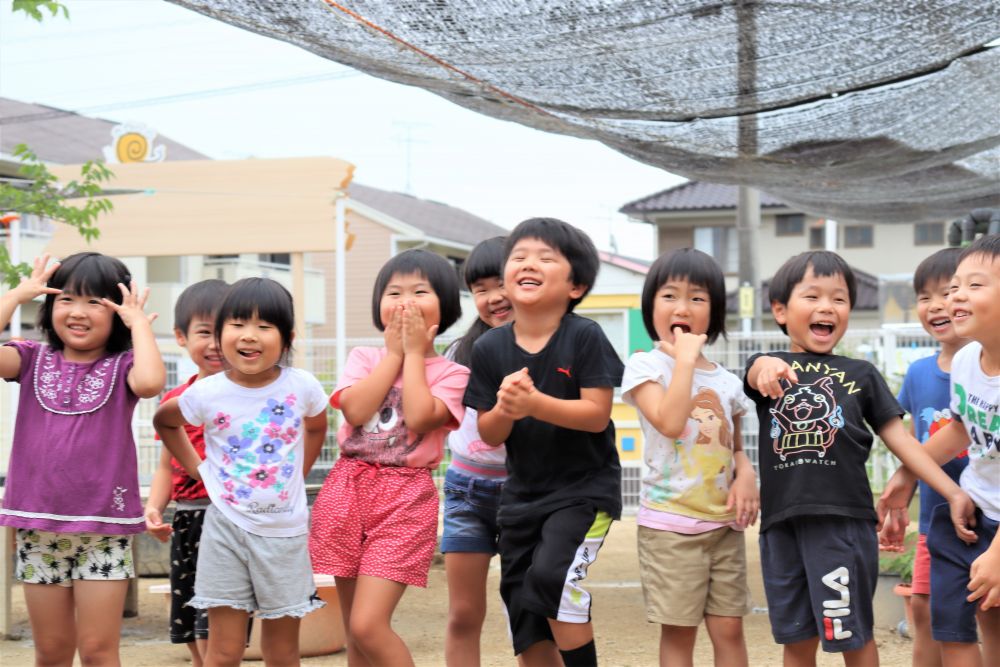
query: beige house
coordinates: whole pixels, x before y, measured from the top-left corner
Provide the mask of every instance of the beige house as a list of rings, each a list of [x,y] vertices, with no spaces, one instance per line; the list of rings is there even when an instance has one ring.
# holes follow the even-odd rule
[[[885,291],[886,279],[897,280],[911,273],[922,258],[946,246],[946,223],[881,224],[854,222],[829,223],[825,220],[793,208],[761,191],[760,265],[759,274],[765,283],[787,258],[806,250],[826,248],[827,224],[835,225],[836,249],[858,274],[858,298],[851,324],[858,327],[878,327],[882,320],[879,311],[879,292],[880,278]],[[739,251],[736,224],[737,186],[690,181],[625,204],[620,211],[635,220],[652,224],[656,229],[658,254],[674,248],[695,247],[713,256],[719,263],[727,277],[727,286],[734,297],[737,286]],[[765,327],[771,325],[770,317],[764,316]],[[735,313],[735,297],[728,304]]]

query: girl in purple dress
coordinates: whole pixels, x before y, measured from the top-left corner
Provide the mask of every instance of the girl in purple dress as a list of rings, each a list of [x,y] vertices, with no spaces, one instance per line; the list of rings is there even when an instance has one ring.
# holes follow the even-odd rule
[[[39,310],[38,328],[45,341],[11,341],[0,347],[0,377],[20,383],[20,395],[0,519],[0,525],[16,528],[16,578],[22,582],[31,624],[37,664],[71,665],[78,650],[82,664],[119,665],[119,635],[128,582],[135,574],[131,556],[132,536],[145,530],[131,420],[138,399],[154,397],[164,388],[166,372],[144,307],[149,289],[140,293],[122,261],[87,251],[48,266],[48,254],[36,259],[30,276],[0,298],[0,331],[6,326],[17,307],[40,296],[46,297]]]

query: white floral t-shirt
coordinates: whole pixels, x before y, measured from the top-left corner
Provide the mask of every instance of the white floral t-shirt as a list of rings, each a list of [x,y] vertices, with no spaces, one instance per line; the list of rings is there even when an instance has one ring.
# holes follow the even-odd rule
[[[223,514],[241,528],[253,534],[274,537],[288,537],[306,534],[308,530],[308,514],[303,473],[303,418],[318,415],[326,409],[327,397],[320,383],[308,372],[294,368],[282,368],[280,376],[268,386],[249,388],[234,383],[221,373],[199,380],[180,396],[179,405],[185,420],[192,424],[203,424],[207,457],[198,468],[211,500]]]

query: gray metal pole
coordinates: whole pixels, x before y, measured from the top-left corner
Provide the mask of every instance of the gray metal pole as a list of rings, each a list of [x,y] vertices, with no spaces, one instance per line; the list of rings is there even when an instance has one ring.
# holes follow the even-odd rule
[[[739,248],[739,280],[741,285],[746,283],[753,287],[755,296],[754,302],[753,329],[759,331],[762,327],[760,305],[761,301],[759,267],[760,203],[759,193],[750,187],[740,186],[738,192],[737,218],[736,225]],[[738,96],[740,109],[746,109],[756,104],[756,26],[754,12],[756,3],[751,0],[739,0],[736,5],[738,52]],[[757,118],[755,113],[742,112],[738,120],[737,150],[740,158],[756,157],[758,150]]]

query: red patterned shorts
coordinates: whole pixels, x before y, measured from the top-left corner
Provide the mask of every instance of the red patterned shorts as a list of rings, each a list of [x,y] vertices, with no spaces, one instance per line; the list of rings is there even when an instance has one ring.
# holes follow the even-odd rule
[[[355,459],[342,457],[328,476],[313,507],[309,546],[314,572],[346,578],[356,578],[361,575],[376,577],[414,586],[425,587],[437,540],[439,499],[429,469],[372,465]]]

